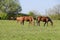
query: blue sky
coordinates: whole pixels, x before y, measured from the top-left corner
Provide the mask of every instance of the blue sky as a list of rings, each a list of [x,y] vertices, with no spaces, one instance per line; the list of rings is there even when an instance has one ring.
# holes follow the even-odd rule
[[[30,11],[34,10],[40,12],[41,14],[45,14],[45,10],[49,10],[48,9],[53,7],[58,4],[60,4],[60,0],[19,0],[20,4],[22,7],[22,12],[24,13],[28,13]]]

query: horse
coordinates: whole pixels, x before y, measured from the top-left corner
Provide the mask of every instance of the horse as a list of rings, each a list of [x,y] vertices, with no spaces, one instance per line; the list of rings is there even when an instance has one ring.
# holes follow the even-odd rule
[[[17,22],[21,22],[19,23],[24,24],[24,17],[16,17]]]
[[[50,17],[46,16],[38,16],[37,19],[37,25],[41,26],[40,25],[40,21],[45,22],[44,25],[45,26],[47,22],[47,26],[48,26],[48,22],[50,22],[53,27],[53,23]]]
[[[24,21],[30,22],[28,23],[30,24],[34,24],[35,26],[34,19],[32,16],[20,16],[22,17],[18,17],[16,18],[17,22],[19,22],[24,25]]]

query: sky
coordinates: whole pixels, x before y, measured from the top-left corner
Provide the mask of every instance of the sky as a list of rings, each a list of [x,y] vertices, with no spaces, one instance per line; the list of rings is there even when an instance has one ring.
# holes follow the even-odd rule
[[[40,14],[47,14],[45,13],[47,9],[48,10],[50,8],[54,7],[56,5],[60,4],[60,0],[19,0],[21,7],[22,7],[22,11],[20,12],[28,14],[27,13],[30,11],[36,10],[34,11],[40,12]]]

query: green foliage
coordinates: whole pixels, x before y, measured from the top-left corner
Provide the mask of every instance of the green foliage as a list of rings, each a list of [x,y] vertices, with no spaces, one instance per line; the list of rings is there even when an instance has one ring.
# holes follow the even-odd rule
[[[7,18],[10,18],[12,15],[13,17],[17,15],[14,14],[18,14],[18,11],[19,13],[22,9],[19,3],[19,0],[1,0],[0,3],[0,10],[5,13],[7,13]]]
[[[52,15],[48,15],[53,19],[56,20],[60,20],[60,14],[56,14]]]
[[[31,10],[29,13],[29,16],[34,16],[32,17],[36,18],[36,16]]]
[[[0,19],[4,19],[2,20],[6,19],[7,14],[2,12],[0,12]]]
[[[48,15],[51,15],[49,16],[53,19],[60,20],[60,4],[57,5],[47,11]]]
[[[10,12],[14,13],[15,12],[20,12],[22,10],[20,4],[14,0],[4,0],[0,1],[1,6],[0,4],[0,9],[1,11],[9,13]]]
[[[30,11],[29,14],[30,16],[34,16],[34,13]]]

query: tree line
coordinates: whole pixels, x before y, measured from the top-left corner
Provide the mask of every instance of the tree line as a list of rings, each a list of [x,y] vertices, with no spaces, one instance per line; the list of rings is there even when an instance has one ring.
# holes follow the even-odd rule
[[[22,9],[21,4],[20,6],[19,0],[0,0],[0,19],[6,20],[7,19],[11,19],[12,16],[13,18],[19,16],[31,16],[35,17],[39,16],[39,14],[37,15],[38,14],[34,11],[29,11],[28,14],[21,13]],[[46,10],[46,14],[48,14],[48,16],[55,20],[56,19],[60,20],[60,4],[57,5],[52,8],[48,8],[50,9]]]

